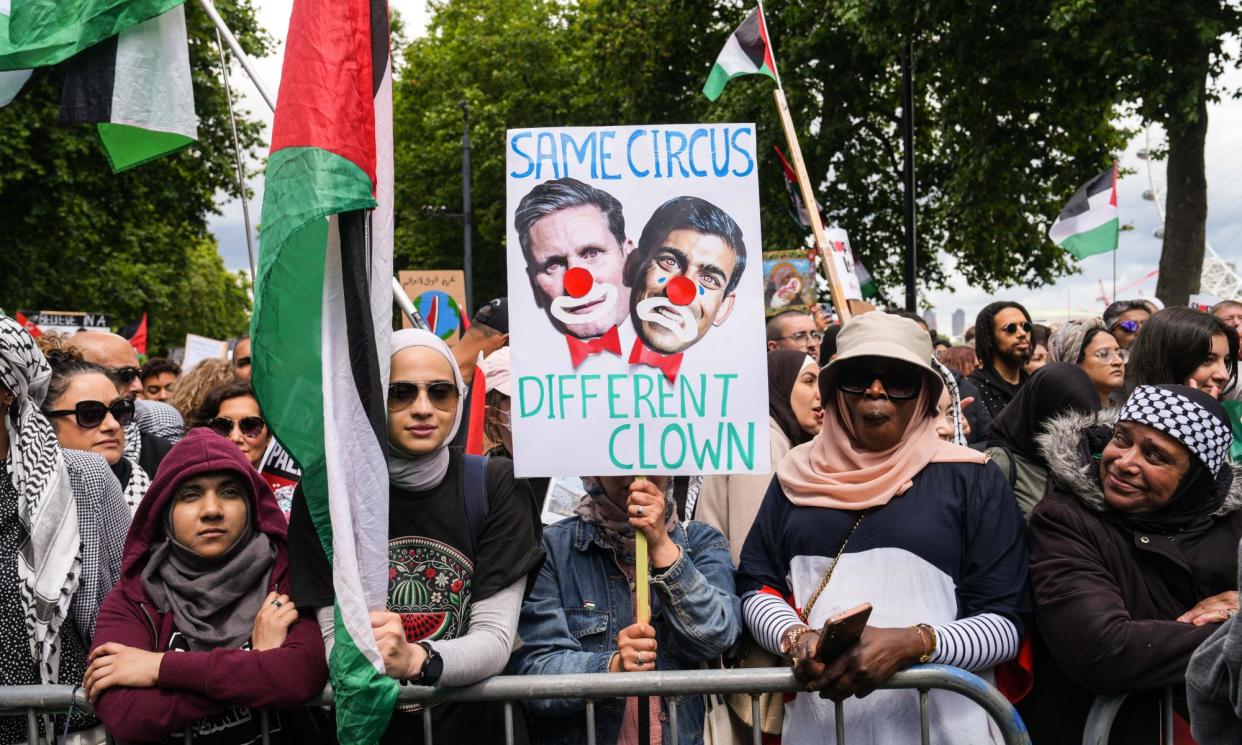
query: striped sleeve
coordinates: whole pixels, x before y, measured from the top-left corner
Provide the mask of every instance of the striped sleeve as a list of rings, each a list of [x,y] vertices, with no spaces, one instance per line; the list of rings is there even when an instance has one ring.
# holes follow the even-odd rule
[[[952,622],[933,626],[937,639],[937,648],[930,662],[948,665],[971,671],[987,670],[1002,662],[1015,658],[1019,650],[1020,640],[1017,628],[1008,618],[992,613],[983,613]]]
[[[753,591],[743,597],[743,614],[745,622],[753,637],[767,650],[777,655],[781,655],[781,640],[785,631],[794,625],[802,625],[800,618],[789,604],[773,593],[764,591]]]

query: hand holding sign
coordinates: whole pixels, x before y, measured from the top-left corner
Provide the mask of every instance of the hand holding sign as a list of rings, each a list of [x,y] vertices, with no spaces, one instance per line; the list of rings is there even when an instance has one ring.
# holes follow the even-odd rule
[[[661,569],[671,566],[680,557],[680,548],[672,541],[667,532],[665,511],[666,503],[662,486],[647,479],[637,479],[630,484],[627,508],[629,516],[629,524],[646,539],[651,563]]]

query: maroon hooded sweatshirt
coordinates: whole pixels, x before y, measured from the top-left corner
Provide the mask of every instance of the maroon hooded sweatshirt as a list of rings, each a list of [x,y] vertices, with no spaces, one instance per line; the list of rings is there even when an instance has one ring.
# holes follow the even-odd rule
[[[114,687],[103,692],[94,710],[114,737],[122,742],[159,740],[204,717],[217,714],[235,706],[278,710],[300,708],[323,690],[328,676],[322,635],[313,618],[306,617],[294,622],[280,648],[261,651],[220,648],[207,652],[181,651],[164,654],[155,688]],[[207,472],[233,471],[249,486],[250,515],[257,519],[257,528],[270,537],[277,550],[267,590],[288,593],[288,557],[286,545],[286,522],[268,485],[235,445],[204,427],[191,430],[166,456],[137,511],[126,539],[120,579],[101,607],[91,650],[111,641],[145,650],[165,652],[175,629],[173,615],[161,613],[147,597],[141,579],[152,545],[164,536],[163,517],[177,486],[187,479]]]

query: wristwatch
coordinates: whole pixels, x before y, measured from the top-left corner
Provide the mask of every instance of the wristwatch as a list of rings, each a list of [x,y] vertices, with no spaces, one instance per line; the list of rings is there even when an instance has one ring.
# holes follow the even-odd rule
[[[427,657],[423,664],[421,673],[418,679],[414,682],[420,685],[435,686],[443,673],[443,661],[441,657],[428,642],[420,641],[416,643],[425,650]]]

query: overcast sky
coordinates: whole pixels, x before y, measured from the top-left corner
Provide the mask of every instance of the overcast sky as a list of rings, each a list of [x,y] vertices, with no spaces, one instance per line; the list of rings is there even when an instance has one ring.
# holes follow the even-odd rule
[[[981,306],[997,298],[1021,301],[1037,319],[1060,322],[1070,313],[1078,316],[1101,313],[1100,281],[1106,293],[1112,294],[1113,256],[1105,253],[1080,262],[1081,272],[1043,288],[1010,287],[990,295],[958,281],[948,290],[919,295],[921,300],[931,301],[941,333],[949,333],[950,315],[959,307],[966,312],[968,326]],[[1210,123],[1206,154],[1209,195],[1208,242],[1225,261],[1242,263],[1242,169],[1238,165],[1242,152],[1242,101],[1226,100],[1209,108]],[[1119,208],[1122,222],[1135,228],[1122,233],[1117,258],[1117,291],[1118,298],[1153,297],[1157,278],[1146,276],[1158,266],[1161,241],[1153,235],[1160,222],[1153,203],[1142,198],[1148,188],[1148,163],[1136,156],[1146,143],[1142,132],[1119,158],[1121,166],[1137,172],[1123,178],[1119,185]],[[278,89],[284,41],[293,0],[256,0],[260,23],[278,43],[276,54],[255,61],[261,77],[273,92]],[[219,242],[221,254],[230,270],[247,268],[248,263],[240,202],[232,201],[221,206],[224,214],[208,221]],[[272,115],[238,66],[233,64],[233,87],[242,100],[239,105],[270,124]],[[401,14],[411,35],[418,35],[429,18],[425,0],[390,0],[390,6]],[[262,197],[262,178],[250,184],[256,195],[250,209],[256,222]],[[1152,164],[1157,191],[1165,188],[1163,163]],[[1232,69],[1226,78],[1231,82],[1242,82],[1242,74]],[[901,287],[887,288],[890,297],[903,297]],[[1154,142],[1162,142],[1162,132],[1152,131]],[[1083,182],[1095,175],[1084,172]]]

